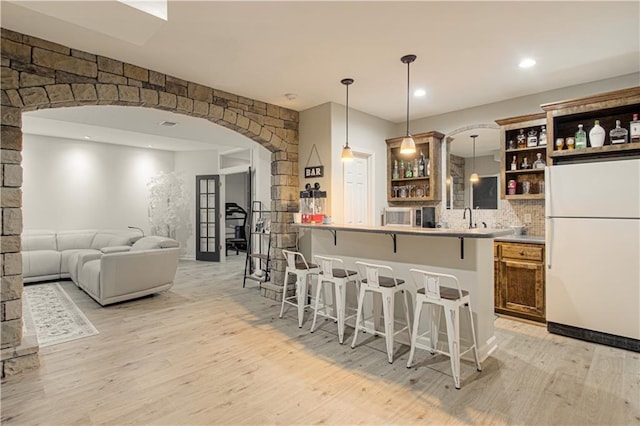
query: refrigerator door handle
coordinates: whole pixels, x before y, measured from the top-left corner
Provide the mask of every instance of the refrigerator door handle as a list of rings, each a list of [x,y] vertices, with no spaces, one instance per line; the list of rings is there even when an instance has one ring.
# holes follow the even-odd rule
[[[552,269],[552,258],[553,258],[552,254],[553,248],[553,219],[547,217],[546,222],[546,240],[547,242],[545,251],[546,255],[546,264],[548,269]]]
[[[551,170],[549,166],[546,166],[544,172],[545,194],[545,216],[551,216]]]

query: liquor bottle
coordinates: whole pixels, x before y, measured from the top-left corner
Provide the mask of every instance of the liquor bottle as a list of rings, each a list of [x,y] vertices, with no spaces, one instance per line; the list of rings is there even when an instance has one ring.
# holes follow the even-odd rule
[[[515,155],[514,154],[513,159],[511,165],[511,170],[513,171],[517,170],[517,160]]]
[[[611,144],[622,144],[628,142],[628,131],[620,126],[620,120],[616,120],[616,127],[609,132]]]
[[[405,176],[405,169],[404,160],[400,160],[399,175],[400,178],[404,178]]]
[[[536,153],[537,157],[533,164],[533,168],[536,169],[544,169],[544,168],[546,165],[543,159],[542,158],[542,154],[540,153]]]
[[[528,159],[525,157],[523,160],[521,167],[524,170],[529,169],[531,168],[531,164],[528,163]]]
[[[426,162],[425,171],[425,176],[428,177],[430,176],[430,158],[427,158]]]
[[[547,136],[546,127],[547,126],[543,125],[539,136],[538,145],[541,146],[546,146],[547,144]]]
[[[592,147],[601,147],[604,145],[604,141],[606,133],[604,129],[599,125],[599,120],[595,120],[594,127],[590,130],[589,135],[589,140]]]
[[[419,175],[419,161],[417,157],[413,163],[413,172],[412,176],[414,177],[418,177]]]
[[[533,129],[532,129],[528,132],[527,141],[527,147],[536,147],[538,143],[537,131]]]
[[[420,177],[424,177],[425,175],[425,158],[423,153],[421,149],[420,155],[418,169],[418,176]]]
[[[398,179],[399,177],[398,165],[398,161],[396,160],[394,160],[392,172],[392,179]]]
[[[587,137],[586,133],[583,129],[583,125],[579,123],[578,128],[578,130],[575,135],[575,149],[579,149],[586,148],[587,146]]]
[[[524,129],[520,129],[520,133],[517,136],[517,146],[519,149],[524,148],[526,148],[526,137],[524,134]]]
[[[638,114],[633,114],[633,121],[630,122],[630,130],[629,134],[630,142],[640,142],[640,121],[638,118]]]
[[[413,176],[412,168],[410,160],[407,160],[407,162],[405,168],[405,178],[412,178]]]

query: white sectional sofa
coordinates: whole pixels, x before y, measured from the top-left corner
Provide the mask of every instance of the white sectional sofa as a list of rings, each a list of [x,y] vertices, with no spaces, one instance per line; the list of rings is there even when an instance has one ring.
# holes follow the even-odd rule
[[[180,251],[178,242],[169,238],[154,236],[142,237],[139,232],[102,230],[56,231],[39,230],[23,232],[22,238],[23,274],[25,284],[39,281],[69,278],[100,304],[105,305],[143,296],[168,289],[172,286],[177,267]]]

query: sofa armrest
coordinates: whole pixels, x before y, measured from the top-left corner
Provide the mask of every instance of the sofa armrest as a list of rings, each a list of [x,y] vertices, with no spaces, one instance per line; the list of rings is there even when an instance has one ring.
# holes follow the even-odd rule
[[[97,251],[91,251],[93,252],[86,253],[82,253],[78,255],[78,260],[77,265],[78,271],[82,270],[83,265],[90,261],[97,260],[101,258],[103,254]]]
[[[100,250],[103,254],[108,254],[115,253],[126,252],[130,251],[131,247],[132,246],[113,246],[109,247],[105,247]]]

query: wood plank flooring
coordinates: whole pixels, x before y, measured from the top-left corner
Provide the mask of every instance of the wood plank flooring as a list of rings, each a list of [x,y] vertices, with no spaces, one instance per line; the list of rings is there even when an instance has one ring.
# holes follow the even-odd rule
[[[309,319],[300,330],[292,308],[279,320],[279,303],[260,297],[257,287],[242,288],[242,255],[223,265],[191,261],[180,262],[175,286],[166,293],[102,308],[69,281],[62,285],[99,331],[99,335],[41,349],[41,369],[1,381],[1,421],[3,425],[53,424],[57,425],[124,424],[181,425],[194,424],[367,424],[479,424],[640,425],[640,354],[606,347],[548,334],[543,327],[502,318],[496,320],[497,351],[484,363],[480,374],[471,363],[462,362],[462,390],[454,389],[448,358],[417,351],[415,368],[405,368],[409,348],[399,346],[393,365],[387,362],[382,339],[368,337],[355,349],[337,343],[337,326],[329,320],[311,335]],[[354,330],[347,328],[346,343]]]

